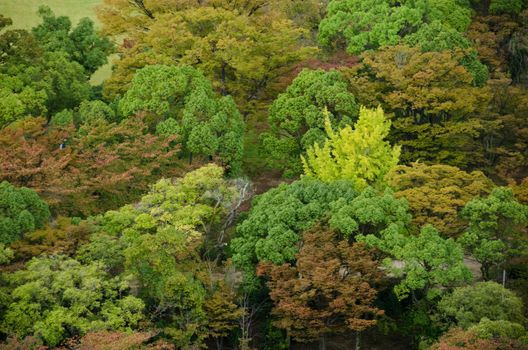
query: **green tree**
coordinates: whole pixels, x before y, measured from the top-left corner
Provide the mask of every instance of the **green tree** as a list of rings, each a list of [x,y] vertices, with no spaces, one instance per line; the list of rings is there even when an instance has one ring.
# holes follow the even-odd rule
[[[155,184],[136,206],[128,205],[117,211],[110,211],[95,219],[95,233],[89,243],[79,250],[79,259],[84,262],[100,261],[111,271],[120,271],[134,282],[139,296],[144,300],[152,321],[180,348],[202,345],[207,337],[221,338],[236,326],[236,320],[242,312],[234,302],[235,296],[228,284],[218,277],[223,272],[215,263],[218,256],[210,253],[211,249],[221,250],[224,245],[224,230],[243,199],[236,184],[223,179],[223,169],[215,165],[210,165],[189,173],[184,178],[172,180],[162,180]]]
[[[467,231],[460,237],[459,241],[473,256],[481,265],[482,274],[485,279],[491,279],[491,268],[501,265],[512,257],[526,255],[528,251],[528,245],[526,241],[526,231],[528,223],[528,206],[519,203],[514,197],[511,188],[496,188],[487,198],[477,198],[467,203],[461,213],[462,217],[468,221]]]
[[[119,121],[113,108],[100,100],[95,100],[91,101],[85,101],[81,102],[76,113],[73,118],[77,125],[81,125],[94,120],[94,119],[98,119],[105,120],[109,122],[117,122]]]
[[[452,293],[444,296],[438,304],[438,316],[440,320],[448,324],[466,328],[478,324],[484,318],[493,321],[507,321],[521,323],[525,320],[522,312],[523,306],[521,299],[511,291],[494,282],[479,282],[474,285],[456,288]]]
[[[498,338],[509,339],[522,339],[528,346],[528,332],[522,324],[517,323],[505,320],[497,320],[493,321],[483,317],[479,323],[469,328],[470,331],[474,331],[480,338],[487,339],[494,339]]]
[[[6,245],[2,243],[0,243],[0,265],[3,265],[8,263],[14,258],[14,254],[13,250],[8,247],[4,246]]]
[[[49,346],[55,346],[69,336],[83,334],[92,330],[112,329],[117,330],[132,330],[143,317],[144,304],[141,300],[128,294],[128,284],[125,280],[108,276],[99,262],[85,265],[64,256],[34,258],[27,264],[25,269],[12,273],[6,277],[13,290],[1,326],[10,333],[21,336],[34,335],[42,338]]]
[[[520,13],[528,4],[523,0],[491,0],[489,7],[489,11],[493,14],[508,14],[515,15]]]
[[[50,212],[47,204],[39,197],[35,191],[24,187],[18,188],[5,181],[0,183],[0,243],[10,243],[21,238],[26,233],[42,227],[46,224],[50,216]]]
[[[303,70],[294,80],[284,93],[280,94],[270,107],[268,120],[271,127],[270,131],[263,136],[264,147],[269,156],[270,164],[283,170],[286,176],[298,175],[302,171],[298,157],[316,142],[322,143],[325,139],[325,132],[324,117],[320,112],[327,107],[329,117],[334,128],[338,129],[351,124],[357,119],[358,109],[354,96],[349,92],[347,84],[341,73],[334,70],[327,72],[320,70]]]
[[[328,219],[331,228],[350,238],[360,233],[378,233],[390,227],[404,230],[410,221],[405,200],[396,200],[390,191],[381,194],[371,188],[366,189],[358,195],[350,182],[342,180],[327,183],[312,179],[306,178],[288,185],[283,184],[256,198],[247,218],[237,226],[236,235],[231,242],[234,263],[245,271],[248,288],[254,287],[259,284],[254,278],[254,269],[259,262],[266,261],[278,264],[294,261],[298,243],[302,233],[323,219]]]
[[[350,180],[356,189],[362,190],[368,186],[381,187],[384,183],[384,177],[399,162],[400,146],[393,147],[384,139],[389,135],[390,123],[385,117],[383,110],[379,106],[375,111],[361,107],[359,118],[353,129],[349,124],[337,132],[333,131],[327,112],[325,112],[325,128],[328,138],[321,148],[317,143],[307,150],[307,157],[301,156],[305,173],[308,177],[314,177],[324,181],[332,181],[340,179]]]
[[[345,47],[350,54],[358,54],[366,50],[395,45],[402,43],[402,39],[413,34],[417,37],[423,37],[422,30],[429,30],[428,24],[443,28],[434,36],[443,36],[444,32],[452,30],[462,33],[466,31],[471,21],[471,10],[456,0],[440,0],[430,1],[424,0],[395,2],[390,0],[331,0],[328,7],[326,18],[321,21],[319,29],[319,41],[324,46],[332,46]],[[429,38],[438,42],[443,40],[440,38]]]
[[[452,239],[443,239],[434,227],[429,225],[422,228],[418,236],[407,235],[390,228],[382,232],[380,236],[371,235],[361,236],[358,239],[386,253],[391,257],[385,260],[386,267],[397,277],[402,280],[395,286],[394,290],[399,299],[404,299],[411,295],[416,299],[416,294],[425,296],[429,300],[433,300],[442,294],[447,289],[455,287],[471,280],[473,275],[463,263],[463,248]]]
[[[191,158],[193,154],[209,157],[217,156],[225,164],[230,165],[234,173],[239,171],[243,148],[244,123],[238,110],[232,99],[228,96],[218,97],[213,90],[211,84],[199,70],[189,67],[181,67],[156,65],[146,67],[138,71],[135,75],[131,87],[120,101],[119,108],[123,115],[127,116],[140,112],[147,112],[156,120],[160,121],[157,129],[166,134],[168,123],[171,129],[180,136],[184,151],[189,153]]]
[[[387,181],[390,187],[395,190],[395,197],[400,198],[406,198],[413,217],[413,223],[418,228],[428,224],[433,225],[444,236],[457,238],[463,232],[467,223],[459,215],[459,211],[473,198],[489,194],[494,186],[493,182],[485,176],[482,172],[476,171],[469,173],[454,167],[440,164],[430,165],[419,163],[413,163],[409,166],[397,166],[387,176]]]
[[[76,27],[72,29],[72,24],[69,18],[65,16],[56,17],[52,10],[46,6],[41,6],[38,12],[42,19],[42,23],[32,29],[33,34],[43,48],[48,51],[62,51],[68,54],[69,59],[76,61],[83,66],[89,76],[107,62],[107,57],[113,50],[113,43],[107,38],[102,36],[96,32],[93,21],[88,18],[82,18]]]
[[[125,261],[125,273],[130,274],[137,280],[140,288],[140,295],[151,311],[155,320],[180,348],[201,344],[207,335],[205,329],[207,319],[203,307],[206,296],[206,290],[196,275],[199,266],[199,256],[197,251],[200,241],[200,236],[183,230],[179,230],[169,226],[158,230],[155,234],[144,234],[135,239],[131,245],[124,251]]]

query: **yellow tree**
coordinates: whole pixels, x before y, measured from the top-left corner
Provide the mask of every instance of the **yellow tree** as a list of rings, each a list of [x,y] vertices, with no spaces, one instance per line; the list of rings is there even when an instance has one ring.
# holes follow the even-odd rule
[[[322,147],[316,144],[307,150],[306,157],[302,156],[303,167],[306,175],[317,178],[323,181],[331,181],[341,179],[351,180],[359,191],[370,185],[375,186],[384,181],[384,176],[399,162],[400,146],[393,147],[385,139],[389,133],[391,124],[386,118],[381,107],[374,109],[369,109],[361,107],[358,121],[353,129],[348,125],[337,132],[333,131],[327,111],[325,109],[325,128],[328,138]]]
[[[147,64],[184,64],[199,68],[212,81],[215,88],[224,95],[232,95],[244,114],[261,108],[260,101],[272,98],[276,92],[273,87],[278,78],[289,72],[295,64],[316,52],[317,48],[304,45],[303,40],[308,34],[307,30],[298,26],[276,5],[264,6],[267,1],[255,0],[241,2],[237,1],[217,0],[194,2],[181,0],[175,1],[154,0],[147,3],[139,0],[126,1],[120,0],[105,0],[99,11],[99,15],[105,32],[112,35],[124,35],[126,39],[113,75],[105,85],[105,96],[114,97],[125,92],[132,77],[131,73]]]

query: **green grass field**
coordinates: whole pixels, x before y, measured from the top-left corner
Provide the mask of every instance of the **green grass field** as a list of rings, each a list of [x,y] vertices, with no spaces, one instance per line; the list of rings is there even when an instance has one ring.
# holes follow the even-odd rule
[[[74,25],[83,17],[88,17],[98,24],[95,14],[95,8],[102,0],[0,0],[0,14],[9,17],[13,20],[13,25],[9,28],[14,29],[30,29],[39,23],[39,17],[37,13],[39,6],[43,5],[47,5],[54,11],[56,15],[63,15],[69,17]],[[111,65],[107,64],[94,73],[91,79],[91,84],[98,85],[111,75]]]

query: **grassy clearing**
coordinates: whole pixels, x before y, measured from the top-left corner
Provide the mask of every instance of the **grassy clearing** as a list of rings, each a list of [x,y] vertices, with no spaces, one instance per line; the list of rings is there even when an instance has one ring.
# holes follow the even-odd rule
[[[54,11],[56,15],[63,15],[69,17],[75,26],[82,17],[90,17],[98,26],[98,22],[95,13],[95,7],[102,1],[100,0],[5,0],[0,0],[0,14],[9,17],[13,20],[13,24],[9,29],[30,29],[39,23],[40,19],[37,13],[39,6],[43,5],[47,5]],[[107,64],[94,73],[91,78],[92,85],[98,85],[111,75],[111,64]]]

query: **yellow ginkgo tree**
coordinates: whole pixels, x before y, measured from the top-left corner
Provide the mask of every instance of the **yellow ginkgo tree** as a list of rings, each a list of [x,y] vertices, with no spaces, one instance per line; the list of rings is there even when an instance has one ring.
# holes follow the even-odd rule
[[[382,183],[385,175],[398,163],[401,150],[399,146],[392,146],[385,139],[389,133],[391,124],[387,119],[382,108],[372,109],[361,107],[358,120],[353,129],[349,124],[337,132],[333,131],[327,111],[325,109],[325,130],[327,134],[327,139],[322,147],[317,143],[308,149],[306,155],[301,157],[304,169],[305,175],[317,178],[323,181],[330,181],[345,179],[353,182],[357,190],[361,190],[368,186],[377,186]]]

